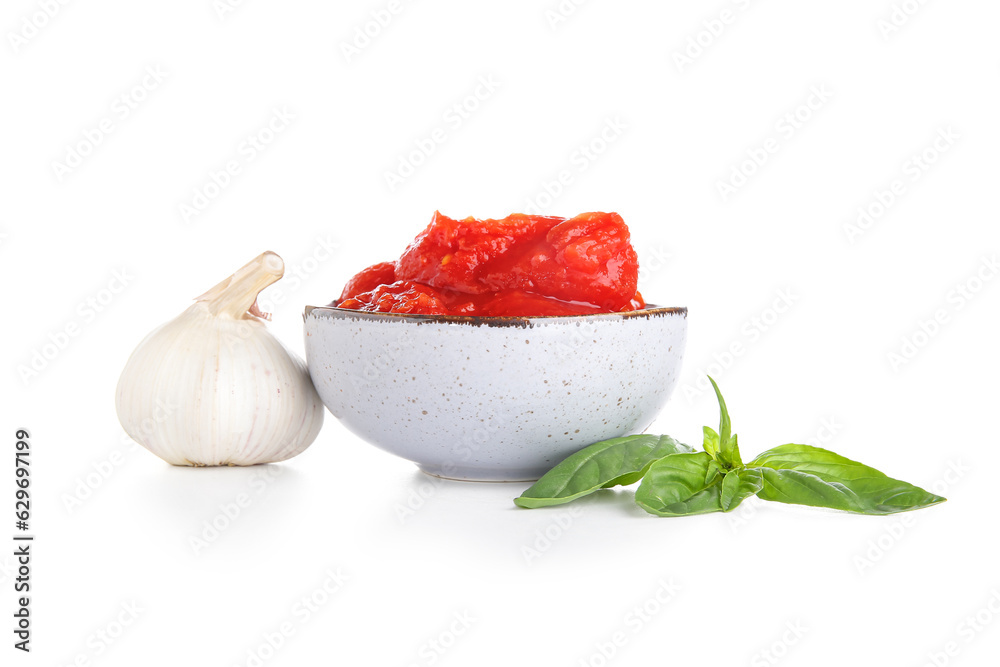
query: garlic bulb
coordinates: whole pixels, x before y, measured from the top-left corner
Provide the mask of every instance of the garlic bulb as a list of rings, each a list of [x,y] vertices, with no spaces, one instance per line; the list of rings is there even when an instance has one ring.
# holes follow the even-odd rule
[[[284,264],[277,254],[267,251],[201,296],[181,315],[150,333],[131,354],[117,386],[116,405],[119,420],[129,436],[169,463],[188,466],[249,465],[281,461],[301,453],[315,440],[323,423],[324,409],[303,361],[284,347],[267,329],[263,320],[270,318],[256,308],[257,293],[283,276]]]

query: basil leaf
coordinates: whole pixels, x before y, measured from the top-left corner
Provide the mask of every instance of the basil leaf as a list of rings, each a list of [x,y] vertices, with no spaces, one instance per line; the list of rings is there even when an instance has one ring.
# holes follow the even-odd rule
[[[703,484],[707,487],[709,485],[714,481],[716,477],[725,473],[725,472],[719,463],[715,459],[710,459],[706,470]]]
[[[738,445],[738,436],[734,433],[730,440],[728,455],[730,463],[733,468],[739,468],[743,465]]]
[[[759,469],[753,468],[745,468],[738,470],[731,470],[723,477],[720,494],[720,504],[723,512],[729,512],[736,508],[745,499],[758,493],[763,487],[762,475]]]
[[[708,376],[717,396],[720,408],[719,449],[717,459],[727,467],[732,468],[743,466],[736,438],[731,433],[731,422],[726,404],[719,388],[715,380]]]
[[[633,484],[644,475],[652,463],[667,456],[681,452],[693,452],[692,448],[668,436],[634,435],[598,442],[571,455],[559,463],[514,501],[519,507],[534,508],[564,504],[603,488],[619,485]]]
[[[682,516],[721,511],[720,498],[721,488],[719,466],[707,452],[674,454],[655,462],[649,469],[636,492],[636,503],[648,512],[660,516]]]
[[[704,426],[703,429],[704,436],[703,445],[703,449],[714,458],[717,458],[719,450],[719,435],[710,426]]]
[[[821,448],[795,444],[787,444],[766,451],[748,465],[761,468],[763,487],[758,494],[762,499],[787,503],[830,508],[865,514],[882,515],[922,508],[947,500],[906,482],[894,479],[875,469]]]

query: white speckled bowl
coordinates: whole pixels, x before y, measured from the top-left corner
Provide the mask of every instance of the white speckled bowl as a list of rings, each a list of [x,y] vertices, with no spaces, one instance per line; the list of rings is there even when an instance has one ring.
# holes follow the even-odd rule
[[[328,307],[307,307],[304,316],[307,363],[318,393],[333,415],[358,436],[382,449],[414,462],[427,474],[454,479],[484,481],[533,481],[574,451],[601,440],[645,431],[666,403],[677,381],[686,340],[687,308],[650,308],[630,313],[551,317],[466,317],[372,313]]]

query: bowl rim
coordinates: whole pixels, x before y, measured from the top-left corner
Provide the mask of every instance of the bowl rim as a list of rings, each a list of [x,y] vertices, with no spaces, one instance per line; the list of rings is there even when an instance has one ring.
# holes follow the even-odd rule
[[[560,321],[573,322],[600,320],[618,320],[647,319],[672,315],[679,315],[686,318],[688,313],[687,307],[666,307],[648,303],[644,310],[568,315],[532,316],[495,316],[443,315],[373,312],[340,308],[333,305],[323,306],[306,305],[303,314],[304,321],[312,314],[333,319],[338,318],[391,321],[406,321],[418,323],[451,323],[493,327],[528,326],[535,322],[555,323]]]

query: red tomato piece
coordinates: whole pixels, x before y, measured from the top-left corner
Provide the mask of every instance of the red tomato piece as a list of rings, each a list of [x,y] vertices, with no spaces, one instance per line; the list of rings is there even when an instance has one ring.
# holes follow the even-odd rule
[[[614,213],[585,213],[571,219],[515,214],[500,220],[480,220],[469,218],[458,222],[437,212],[431,223],[406,250],[397,264],[395,277],[473,294],[493,293],[513,289],[576,302],[591,303],[608,312],[616,311],[628,305],[635,294],[638,274],[638,260],[630,241],[629,231],[621,217]]]
[[[525,316],[568,315],[637,310],[646,306],[637,290],[638,263],[627,226],[617,213],[585,213],[570,219],[555,217],[514,214],[502,219],[453,219],[436,212],[427,228],[408,246],[398,262],[379,263],[360,272],[345,285],[339,307],[371,311],[490,316]]]
[[[389,285],[396,282],[395,271],[396,262],[382,262],[369,267],[363,270],[350,279],[345,286],[339,300],[344,301],[355,297],[360,294],[371,291],[381,285]]]
[[[389,285],[380,285],[371,291],[363,293],[340,303],[338,307],[371,312],[382,312],[445,315],[450,314],[439,293],[431,287],[408,281],[399,281]]]

